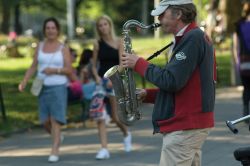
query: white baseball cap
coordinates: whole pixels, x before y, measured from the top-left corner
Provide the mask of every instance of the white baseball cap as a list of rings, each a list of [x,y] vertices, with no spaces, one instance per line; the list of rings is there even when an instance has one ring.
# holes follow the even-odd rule
[[[158,16],[162,14],[169,6],[170,5],[180,5],[193,3],[193,1],[191,0],[162,0],[155,9],[151,11],[151,15],[154,16]]]

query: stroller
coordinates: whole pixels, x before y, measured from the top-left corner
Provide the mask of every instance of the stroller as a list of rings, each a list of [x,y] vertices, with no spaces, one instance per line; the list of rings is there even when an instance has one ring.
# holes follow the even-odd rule
[[[240,161],[243,166],[250,166],[250,147],[242,147],[244,148],[239,148],[234,151],[234,156],[236,160]],[[239,133],[238,132],[238,130],[234,125],[243,121],[250,119],[250,115],[246,115],[248,116],[245,116],[241,118],[237,119],[233,121],[226,121],[226,123],[229,129],[235,134]],[[250,131],[250,127],[249,125],[249,129]]]

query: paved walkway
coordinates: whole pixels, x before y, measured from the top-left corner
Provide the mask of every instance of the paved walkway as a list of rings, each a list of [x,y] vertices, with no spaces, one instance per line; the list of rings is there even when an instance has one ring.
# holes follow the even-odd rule
[[[161,144],[162,140],[160,134],[152,135],[151,116],[151,111],[154,105],[143,105],[143,118],[130,128],[133,136],[133,151],[129,153],[123,152],[122,136],[121,132],[115,127],[109,127],[108,130],[109,147],[111,154],[111,159],[103,161],[98,161],[94,158],[97,151],[100,147],[96,128],[84,128],[80,126],[78,128],[64,129],[65,139],[61,149],[61,158],[60,162],[53,165],[68,166],[151,166],[156,166],[159,160]],[[241,164],[233,158],[233,152],[236,148],[246,146],[250,143],[250,137],[248,127],[243,123],[238,123],[239,134],[235,135],[226,127],[225,122],[227,120],[234,120],[240,117],[241,113],[241,90],[237,88],[227,88],[217,90],[217,95],[215,111],[216,126],[215,127],[209,136],[203,147],[203,155],[202,166],[240,166]],[[16,134],[6,139],[0,141],[0,166],[41,166],[52,165],[48,163],[47,162],[47,158],[50,151],[50,140],[48,135],[41,129],[34,129],[34,130],[21,134]]]

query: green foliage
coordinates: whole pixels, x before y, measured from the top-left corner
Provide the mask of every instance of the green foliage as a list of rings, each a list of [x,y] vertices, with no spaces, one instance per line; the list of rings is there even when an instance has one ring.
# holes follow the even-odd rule
[[[224,53],[218,54],[218,52],[216,57],[217,65],[217,87],[221,87],[230,86],[230,72],[231,60],[231,56],[230,52],[226,52]]]
[[[100,0],[94,0],[90,1],[84,1],[84,2],[80,4],[79,11],[78,10],[79,14],[79,20],[95,20],[99,15],[100,17],[100,13],[103,13],[104,10],[103,5],[104,4],[100,3]]]
[[[152,36],[146,37],[134,37],[132,34],[131,36],[132,44],[132,48],[135,52],[141,56],[146,58],[147,57],[151,55],[156,51],[159,50],[165,46],[170,43],[171,39],[171,36],[167,36],[163,38],[157,39],[152,38]],[[165,51],[158,57],[164,57],[165,59],[164,52],[166,55],[166,51]]]
[[[44,10],[46,10],[46,13],[49,15],[55,15],[55,14],[62,17],[65,15],[66,11],[66,0],[65,1],[57,0],[52,0],[54,1],[48,0],[27,0],[23,1],[19,1],[19,2],[21,5],[24,12],[25,12],[25,10],[30,12],[34,14],[39,13],[44,13]]]
[[[97,17],[104,14],[108,14],[113,19],[116,30],[120,35],[122,26],[127,20],[134,19],[138,20],[141,22],[144,17],[148,19],[149,24],[153,22],[155,18],[150,15],[151,10],[154,8],[154,1],[148,0],[147,1],[148,3],[146,16],[143,15],[143,2],[147,0],[121,0],[117,1],[112,0],[75,0],[76,4],[76,12],[75,10],[76,17],[75,19],[76,27],[83,27],[85,31],[83,37],[89,38],[94,36],[93,26]],[[18,16],[22,25],[22,30],[33,29],[35,37],[41,37],[41,31],[39,27],[41,27],[43,22],[44,18],[51,16],[57,17],[62,25],[63,32],[66,34],[67,30],[67,23],[66,19],[67,7],[67,1],[55,0],[10,0],[6,5],[10,7],[9,12],[13,12],[15,7],[20,4],[20,13]],[[206,19],[207,11],[203,8],[210,2],[207,0],[194,0],[195,4],[197,5],[199,21]],[[7,29],[13,29],[9,23]],[[1,20],[2,24],[4,23],[8,23],[7,21]],[[13,13],[9,13],[12,15]]]
[[[103,0],[102,1],[98,0],[93,0],[91,1],[83,1],[80,6],[78,11],[79,15],[79,25],[77,26],[83,27],[88,31],[84,32],[90,36],[93,37],[93,29],[96,18],[104,14],[105,14],[109,15],[112,19],[116,30],[120,35],[122,26],[127,20],[132,19],[136,19],[140,21],[142,20],[142,0],[137,1],[131,0],[121,0],[117,1]],[[153,1],[149,1],[149,5],[152,10]],[[150,22],[153,22],[153,17],[147,16],[151,19]]]
[[[19,36],[15,42],[10,42],[7,37],[7,36],[2,35],[2,37],[0,40],[0,56],[1,58],[6,57],[20,57],[33,56],[34,52],[34,47],[36,47],[37,40],[36,40],[33,38],[21,36]],[[0,36],[1,38],[1,34]]]
[[[205,10],[204,10],[206,5],[209,5],[207,4],[212,3],[208,0],[194,0],[194,2],[197,8],[198,14],[198,16],[197,16],[200,20],[198,21],[204,20],[206,19],[207,13],[209,11]]]

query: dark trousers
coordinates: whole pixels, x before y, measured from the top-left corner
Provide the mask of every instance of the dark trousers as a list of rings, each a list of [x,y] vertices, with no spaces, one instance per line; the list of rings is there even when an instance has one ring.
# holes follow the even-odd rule
[[[241,79],[243,87],[244,87],[243,91],[243,95],[242,97],[243,101],[243,105],[245,106],[249,106],[250,96],[250,76],[242,76],[241,74]]]

